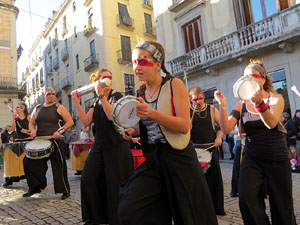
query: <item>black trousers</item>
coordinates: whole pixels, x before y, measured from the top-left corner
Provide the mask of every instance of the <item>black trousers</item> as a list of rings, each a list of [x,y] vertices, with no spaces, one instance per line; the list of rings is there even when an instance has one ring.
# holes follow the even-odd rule
[[[262,187],[265,181],[267,183],[271,213],[272,225],[295,225],[296,223],[294,215],[292,192],[292,185],[290,164],[289,160],[281,161],[269,161],[265,160],[261,161],[253,157],[243,154],[243,159],[240,170],[239,196],[239,205],[243,220],[245,225],[269,225],[270,222],[265,212],[265,207],[264,196],[262,191]]]
[[[241,141],[239,140],[237,140],[235,145],[234,147],[235,153],[232,172],[231,187],[231,194],[238,194],[239,192],[238,188],[239,184],[240,168],[241,153],[242,149]]]
[[[25,176],[27,180],[27,183],[30,189],[42,189],[46,188],[47,184],[47,180],[46,175],[48,168],[47,162],[50,158],[52,169],[55,193],[70,193],[70,188],[68,180],[66,162],[64,156],[64,141],[60,140],[53,140],[54,151],[52,153],[50,157],[42,159],[31,159],[25,156],[23,160]]]
[[[224,208],[224,196],[223,183],[220,165],[219,162],[219,156],[218,152],[216,148],[213,148],[212,153],[212,158],[211,162],[210,167],[205,174],[206,180],[210,190],[210,193],[215,210],[217,215],[222,215],[225,213]]]

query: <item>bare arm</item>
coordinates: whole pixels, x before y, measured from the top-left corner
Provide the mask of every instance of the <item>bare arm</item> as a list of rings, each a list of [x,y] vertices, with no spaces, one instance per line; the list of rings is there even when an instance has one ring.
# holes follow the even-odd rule
[[[112,113],[113,105],[112,105],[107,101],[107,97],[106,96],[104,97],[100,100],[102,104],[103,109],[106,115],[109,120],[112,120]]]
[[[158,111],[151,108],[145,103],[142,98],[138,98],[141,102],[137,108],[137,116],[145,118],[147,117],[154,121],[170,130],[177,132],[183,133],[183,134],[187,133],[190,129],[190,123],[189,100],[188,93],[183,83],[180,79],[175,78],[172,82],[172,89],[177,91],[173,91],[173,100],[176,116],[171,116]]]
[[[77,94],[77,93],[76,89],[75,91],[72,91],[72,98],[75,103],[75,106],[77,110],[78,114],[79,117],[84,127],[85,127],[89,126],[92,122],[93,118],[92,119],[94,110],[93,108],[89,109],[88,113],[86,114],[82,107],[81,108],[80,102],[80,98]]]
[[[74,124],[74,122],[70,114],[66,108],[62,105],[59,105],[58,109],[57,109],[59,114],[62,116],[65,122],[65,124],[63,126],[64,130],[66,130],[73,126]]]
[[[16,129],[16,124],[15,117],[18,115],[14,112],[12,112],[12,123],[11,127],[14,132]]]
[[[31,116],[31,120],[29,121],[29,125],[30,135],[33,137],[37,136],[36,135],[36,125],[35,116],[36,108],[35,108],[32,113]]]
[[[222,143],[223,131],[222,130],[218,130],[217,133],[215,141],[215,146],[219,146],[223,144]],[[220,122],[219,113],[218,108],[217,110],[214,106],[210,106],[213,108],[210,110],[214,110],[215,123],[219,126],[220,126]]]

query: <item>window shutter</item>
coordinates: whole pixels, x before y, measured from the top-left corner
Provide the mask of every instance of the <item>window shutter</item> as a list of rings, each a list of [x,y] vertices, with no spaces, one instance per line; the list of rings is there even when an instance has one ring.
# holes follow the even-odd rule
[[[277,3],[279,10],[283,10],[287,8],[289,8],[290,3],[289,0],[277,0]]]

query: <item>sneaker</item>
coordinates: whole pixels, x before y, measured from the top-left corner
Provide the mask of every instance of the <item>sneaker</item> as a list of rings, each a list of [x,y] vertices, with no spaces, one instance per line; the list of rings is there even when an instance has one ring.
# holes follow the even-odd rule
[[[13,183],[13,182],[9,180],[7,181],[1,186],[6,187],[12,185]]]
[[[23,193],[23,197],[30,197],[35,194],[38,193],[40,193],[42,191],[38,189],[29,189],[24,195]]]
[[[70,193],[63,193],[62,198],[61,196],[61,200],[64,200],[70,197]]]

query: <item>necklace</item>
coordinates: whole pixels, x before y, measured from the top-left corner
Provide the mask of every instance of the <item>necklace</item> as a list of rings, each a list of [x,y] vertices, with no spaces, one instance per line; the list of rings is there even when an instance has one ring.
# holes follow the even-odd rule
[[[205,104],[205,107],[201,109],[196,110],[198,109],[195,110],[195,111],[198,117],[202,119],[206,118],[207,116],[207,104]],[[201,114],[204,110],[204,114],[202,117]],[[193,108],[195,107],[194,105]]]
[[[148,89],[146,87],[146,91],[148,95],[150,101],[152,101],[152,98],[156,92],[157,92],[160,87],[160,84],[152,94],[150,94]]]

